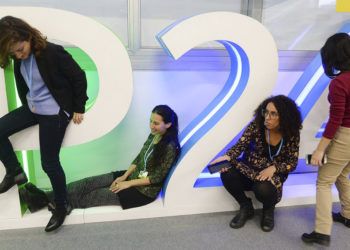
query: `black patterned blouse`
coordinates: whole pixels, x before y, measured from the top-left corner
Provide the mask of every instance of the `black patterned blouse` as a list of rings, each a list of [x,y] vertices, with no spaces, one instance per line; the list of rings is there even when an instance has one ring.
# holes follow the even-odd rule
[[[260,129],[258,128],[256,123],[254,121],[249,124],[238,142],[225,153],[231,158],[231,164],[245,176],[251,180],[255,181],[260,171],[272,165],[276,166],[276,171],[272,178],[271,183],[277,188],[277,202],[281,201],[282,193],[282,187],[290,172],[294,171],[298,163],[299,147],[300,135],[286,139],[285,138],[279,154],[271,160],[269,156],[268,145],[266,141],[264,128]]]
[[[151,160],[152,154],[150,156],[147,161],[146,168],[151,185],[139,186],[135,187],[138,191],[150,198],[156,198],[160,191],[163,185],[164,181],[174,162],[177,157],[177,151],[176,147],[174,143],[170,143],[166,145],[164,154],[161,159],[159,165],[154,165]],[[153,141],[154,135],[150,134],[139,153],[132,163],[136,165],[135,169],[127,179],[128,180],[138,179],[139,177],[140,171],[144,170],[144,162],[147,157],[146,153],[151,151],[154,147]]]

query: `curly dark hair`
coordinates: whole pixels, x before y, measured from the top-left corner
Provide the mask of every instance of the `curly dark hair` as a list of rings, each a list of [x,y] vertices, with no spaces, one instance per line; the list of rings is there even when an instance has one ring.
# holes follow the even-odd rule
[[[165,124],[166,123],[171,123],[171,125],[166,131],[159,142],[155,145],[154,152],[152,159],[155,165],[157,165],[161,162],[161,158],[164,156],[164,152],[166,148],[167,145],[171,143],[175,146],[176,152],[176,157],[175,162],[176,162],[180,154],[181,150],[178,138],[178,119],[177,115],[169,106],[165,105],[158,105],[153,108],[152,113],[155,113],[161,116]]]
[[[326,43],[324,45],[321,49],[321,54],[322,62],[325,73],[329,78],[333,78],[340,74],[341,72],[350,70],[350,36],[346,33],[336,33],[327,39]]]
[[[46,37],[39,31],[31,26],[23,20],[12,16],[6,16],[0,19],[0,67],[5,68],[9,64],[12,57],[11,52],[11,48],[15,43],[25,41],[30,41],[32,51],[37,56],[40,54],[41,50],[45,48],[47,44]]]
[[[282,95],[276,95],[278,96],[273,96],[266,99],[262,102],[254,112],[254,119],[258,127],[262,129],[265,128],[264,124],[265,118],[262,114],[262,110],[266,108],[269,103],[273,103],[277,110],[279,115],[279,129],[283,137],[287,139],[295,136],[299,135],[300,131],[302,127],[302,120],[300,111],[295,102],[291,99],[286,96]]]

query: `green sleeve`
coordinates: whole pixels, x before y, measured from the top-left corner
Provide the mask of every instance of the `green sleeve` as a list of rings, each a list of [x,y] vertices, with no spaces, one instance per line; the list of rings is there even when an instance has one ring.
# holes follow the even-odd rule
[[[152,184],[161,183],[163,182],[172,166],[176,158],[176,150],[175,146],[171,143],[166,146],[165,154],[162,158],[159,166],[155,166],[154,171],[150,172],[148,176],[150,181]]]

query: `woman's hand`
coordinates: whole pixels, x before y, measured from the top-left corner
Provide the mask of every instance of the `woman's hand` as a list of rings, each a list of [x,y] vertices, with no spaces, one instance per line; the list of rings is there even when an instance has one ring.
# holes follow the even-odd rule
[[[328,146],[330,143],[331,141],[332,140],[325,137],[322,137],[317,147],[313,153],[310,161],[311,165],[318,166],[322,166],[322,160],[324,156]]]
[[[123,175],[124,176],[117,177],[112,183],[110,187],[110,189],[111,189],[119,183],[124,181],[128,178],[127,177]]]
[[[263,181],[268,180],[266,181],[271,181],[271,179],[276,171],[276,167],[273,165],[261,171],[257,177],[256,176],[256,180]]]
[[[73,115],[73,119],[72,117],[74,123],[76,124],[80,124],[83,120],[84,118],[84,114],[82,113],[75,113],[74,111]]]
[[[214,161],[210,162],[210,165],[220,162],[225,161],[229,161],[231,160],[229,156],[225,155],[221,156],[215,159]],[[223,173],[228,171],[231,168],[222,168],[219,172],[219,173]]]
[[[109,189],[114,193],[118,193],[120,191],[131,187],[131,185],[129,181],[123,181],[121,182],[120,182],[116,184],[112,187]]]
[[[318,166],[322,166],[322,160],[324,156],[324,151],[316,150],[315,150],[312,155],[311,160],[311,165]]]
[[[217,158],[211,162],[210,161],[210,165],[220,162],[224,161],[227,160],[225,161],[230,161],[231,160],[229,156],[225,155],[221,156]]]

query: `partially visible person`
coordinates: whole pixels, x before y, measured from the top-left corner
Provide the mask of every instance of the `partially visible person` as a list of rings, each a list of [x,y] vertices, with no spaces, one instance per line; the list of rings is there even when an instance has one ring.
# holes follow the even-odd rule
[[[156,199],[171,168],[177,160],[181,151],[178,139],[178,118],[175,112],[171,108],[166,105],[158,105],[152,111],[150,119],[150,128],[151,132],[138,155],[133,161],[128,169],[123,171],[118,171],[87,178],[70,183],[67,187],[68,199],[71,208],[84,208],[107,205],[119,205],[124,209],[142,206],[152,202]],[[48,204],[50,208],[54,206],[50,201],[51,193],[45,193],[37,188],[33,184],[29,183],[20,191],[20,198],[27,203],[32,213]]]
[[[64,222],[67,212],[67,203],[66,180],[65,174],[60,162],[59,155],[66,129],[71,120],[78,125],[84,120],[85,104],[88,98],[86,93],[87,89],[87,83],[85,73],[68,53],[61,46],[48,42],[43,34],[23,20],[12,16],[5,16],[0,19],[0,67],[4,68],[14,61],[14,73],[18,94],[23,105],[0,118],[0,158],[6,169],[6,174],[0,185],[0,193],[4,193],[17,184],[23,184],[27,182],[27,178],[16,156],[9,138],[13,134],[37,124],[39,125],[39,135],[41,160],[42,168],[49,177],[53,190],[56,207],[45,229],[47,232],[55,230]]]
[[[248,125],[243,134],[236,144],[228,150],[224,156],[219,157],[212,162],[212,164],[226,160],[230,162],[232,167],[221,170],[221,179],[225,188],[234,198],[240,206],[240,210],[230,222],[230,226],[235,229],[243,227],[248,219],[251,219],[254,215],[254,209],[251,199],[246,196],[245,191],[250,190],[254,192],[255,196],[263,205],[263,210],[261,222],[261,229],[266,232],[273,230],[274,226],[274,215],[275,205],[281,200],[283,183],[285,182],[290,172],[294,171],[298,163],[300,132],[302,125],[301,115],[297,106],[294,101],[283,95],[279,95],[268,98],[261,103],[255,111],[254,120]]]
[[[330,104],[329,117],[323,136],[312,155],[311,164],[318,167],[317,187],[316,198],[316,218],[314,231],[310,233],[303,233],[302,240],[307,243],[316,243],[328,246],[330,243],[330,238],[332,226],[332,220],[343,224],[347,227],[350,227],[350,183],[349,179],[350,169],[350,36],[346,33],[337,33],[327,39],[326,43],[321,49],[321,55],[324,71],[327,76],[332,79],[329,86],[329,90],[328,99]],[[332,214],[332,197],[331,188],[334,182],[338,190],[341,207],[341,211]],[[327,153],[327,163],[322,165],[322,159]]]

